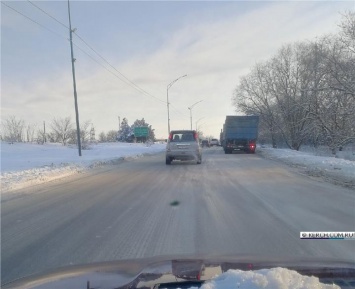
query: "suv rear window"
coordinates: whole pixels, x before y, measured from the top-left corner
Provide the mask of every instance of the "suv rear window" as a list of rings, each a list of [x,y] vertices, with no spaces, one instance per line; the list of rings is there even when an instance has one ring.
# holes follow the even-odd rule
[[[170,142],[184,142],[195,141],[195,135],[193,131],[181,132],[177,131],[175,132],[171,132],[170,137]]]

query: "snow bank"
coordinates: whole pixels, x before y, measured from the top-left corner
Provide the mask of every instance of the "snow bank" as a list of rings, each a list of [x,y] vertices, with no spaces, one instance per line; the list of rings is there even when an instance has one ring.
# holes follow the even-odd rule
[[[91,146],[91,149],[82,151],[82,156],[78,157],[78,150],[74,147],[69,147],[58,144],[47,144],[43,145],[23,143],[19,143],[9,144],[3,141],[1,144],[1,186],[2,194],[20,188],[49,181],[85,171],[91,168],[108,164],[116,164],[128,158],[136,158],[161,152],[165,149],[165,144],[155,144],[151,145],[122,143],[111,143],[95,144]]]
[[[282,268],[274,268],[272,269],[265,269],[253,271],[229,270],[221,275],[204,284],[200,289],[220,289],[218,288],[241,289],[292,289],[320,289],[341,288],[336,285],[321,284],[318,277],[310,277],[301,275],[295,271]]]
[[[258,152],[266,158],[279,160],[289,165],[295,166],[302,169],[302,171],[312,176],[324,178],[334,183],[355,189],[355,161],[347,160],[339,158],[326,156],[317,156],[310,152],[304,152],[287,149],[277,149],[262,147],[258,148]]]
[[[94,167],[110,164],[117,164],[128,158],[137,158],[146,155],[158,153],[164,151],[166,144],[162,143],[158,143],[150,145],[140,144],[116,143],[108,143],[92,145],[90,150],[82,150],[82,157],[78,157],[78,150],[74,147],[66,147],[59,144],[47,144],[43,145],[23,143],[19,143],[9,144],[3,141],[1,144],[1,186],[2,194],[31,185],[37,184],[68,176],[77,173],[83,172]],[[276,149],[264,147],[258,148],[258,152],[266,158],[279,160],[292,166],[296,166],[309,175],[317,177],[323,177],[335,183],[355,189],[355,161],[347,160],[339,158],[322,156],[315,156],[313,152],[300,152],[287,149]]]

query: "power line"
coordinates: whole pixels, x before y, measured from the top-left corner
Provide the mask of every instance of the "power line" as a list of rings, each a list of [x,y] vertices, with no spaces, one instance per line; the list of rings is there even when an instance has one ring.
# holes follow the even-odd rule
[[[135,83],[129,79],[117,69],[99,53],[90,45],[79,35],[73,31],[76,36],[87,46],[98,56],[107,64],[120,75],[117,75],[99,62],[92,56],[79,46],[75,42],[74,45],[91,59],[117,78],[123,82],[128,85],[145,95],[155,99],[164,104],[166,104],[166,101],[160,99],[149,93],[143,89]],[[14,11],[27,19],[43,28],[52,33],[58,36],[67,40],[68,41],[67,37],[63,36],[56,32],[50,29],[29,17],[3,2],[1,3]],[[26,0],[31,4],[45,14],[60,24],[64,27],[69,30],[69,27],[41,8],[33,3],[31,0]],[[175,108],[173,109],[181,115],[185,115]]]
[[[114,76],[123,82],[132,87],[131,85],[120,78],[121,77],[117,75],[112,71],[108,69],[108,68],[98,61],[92,56],[79,46],[77,44],[73,43],[78,49],[88,56],[88,57],[99,65]],[[157,98],[157,99],[165,104],[167,103],[163,101]],[[141,92],[142,94],[142,91],[138,91]],[[137,89],[134,87],[133,87],[133,88]]]
[[[110,70],[108,68],[98,61],[92,56],[79,46],[78,45],[74,43],[75,46],[81,51],[85,54],[91,59],[106,70],[114,76],[124,82],[128,85],[131,85],[120,78],[120,77]],[[185,114],[184,114],[171,104],[170,104],[175,112],[176,112],[182,116],[185,116]],[[160,101],[165,104],[166,104],[166,101],[163,101],[158,98],[156,99]],[[111,67],[117,71],[115,68],[108,63]],[[148,94],[148,95],[153,97],[156,98],[153,96]]]
[[[147,95],[156,99],[165,104],[166,104],[166,101],[164,101],[147,92],[135,83],[129,79],[123,74],[118,70],[108,61],[99,53],[91,46],[80,36],[76,33],[74,32],[75,35],[85,44],[97,55],[106,63],[127,81],[130,83],[124,82],[127,84],[132,86],[137,89],[141,92]],[[121,78],[120,79],[123,81]]]
[[[41,8],[32,2],[33,1],[28,0],[27,1],[38,9],[51,18],[61,25],[67,29],[69,29],[69,27],[57,19]]]
[[[30,21],[38,25],[48,31],[62,38],[68,39],[66,37],[54,31],[39,23],[31,18],[20,12],[14,8],[8,5],[1,1],[1,5],[2,4],[12,10],[24,17]]]
[[[178,110],[175,106],[170,103],[170,105],[174,111],[178,113],[183,116],[185,116],[187,115]]]
[[[166,104],[166,102],[151,94],[146,91],[129,79],[122,73],[117,69],[99,53],[90,45],[79,35],[74,31],[73,31],[76,36],[86,45],[97,55],[106,63],[112,68],[121,76],[123,77],[123,79],[115,75],[116,77],[128,85],[142,93],[156,99],[157,100],[165,104]],[[66,28],[68,29],[70,28],[41,8],[33,3],[32,1],[28,0],[27,0],[28,2],[45,14]],[[89,56],[90,58],[94,60],[92,56]],[[83,51],[82,48],[81,51]]]

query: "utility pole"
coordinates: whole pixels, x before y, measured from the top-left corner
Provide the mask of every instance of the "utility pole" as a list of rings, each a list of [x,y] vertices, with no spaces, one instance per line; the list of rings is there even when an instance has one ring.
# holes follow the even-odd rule
[[[118,116],[119,126],[119,132],[120,130],[120,125],[121,121],[120,120],[120,116]]]
[[[44,130],[43,139],[43,143],[46,143],[46,130],[45,121],[43,121]]]
[[[81,143],[80,132],[79,115],[77,97],[76,85],[75,74],[75,66],[74,64],[75,60],[73,52],[72,33],[76,30],[72,30],[71,25],[70,9],[70,5],[69,0],[68,1],[68,6],[69,24],[70,36],[71,56],[72,67],[73,83],[74,94],[75,108],[76,120],[77,134],[78,150],[79,156],[82,156],[81,151]]]
[[[95,130],[93,124],[91,123],[90,137],[90,141],[93,142],[95,141]]]

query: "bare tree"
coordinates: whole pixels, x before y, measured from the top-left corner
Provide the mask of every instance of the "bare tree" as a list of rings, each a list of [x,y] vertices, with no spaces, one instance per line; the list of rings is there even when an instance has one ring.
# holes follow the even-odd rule
[[[88,148],[88,146],[90,142],[90,129],[91,121],[89,120],[90,121],[85,121],[84,123],[80,125],[80,133],[82,148],[84,149]]]
[[[335,36],[328,36],[311,43],[307,42],[283,46],[275,57],[263,64],[256,65],[249,74],[241,78],[233,97],[233,103],[236,108],[247,114],[258,114],[261,118],[261,135],[266,139],[265,129],[269,131],[270,139],[274,146],[281,134],[283,140],[290,148],[298,150],[304,142],[312,143],[315,147],[322,143],[328,145],[332,152],[355,139],[355,100],[354,96],[355,78],[355,63],[354,56],[340,38]]]
[[[37,129],[36,135],[38,145],[39,144],[44,144],[46,142],[47,136],[44,132],[45,131],[41,129]]]
[[[312,88],[313,93],[317,95],[316,100],[317,104],[312,111],[311,116],[317,130],[322,132],[321,141],[329,147],[334,155],[337,149],[342,147],[355,139],[355,133],[354,129],[355,125],[355,63],[354,59],[355,55],[348,50],[341,38],[327,36],[318,41],[317,46],[321,48],[320,58],[322,63],[322,80],[317,87]]]
[[[106,142],[106,136],[104,132],[101,132],[99,135],[99,142]]]
[[[201,128],[198,128],[197,131],[200,141],[201,140],[204,138],[204,134]]]
[[[310,122],[309,116],[311,105],[309,96],[305,91],[309,85],[310,81],[307,68],[303,61],[304,54],[308,49],[308,45],[300,43],[284,46],[271,61],[271,67],[268,79],[269,85],[268,85],[270,94],[275,98],[277,112],[283,121],[278,123],[280,130],[287,145],[292,149],[299,150],[304,141],[308,135],[308,129]]]
[[[36,134],[37,143],[39,144],[43,144],[47,142],[48,137],[48,133],[46,133],[45,128],[45,120],[43,123],[43,128],[38,128]]]
[[[67,117],[63,118],[56,118],[52,120],[51,126],[52,130],[55,140],[60,142],[64,145],[66,145],[71,136],[71,133],[73,129],[73,125],[70,117]]]
[[[90,119],[89,121],[86,121],[80,124],[80,131],[81,143],[82,149],[87,149],[89,148],[90,138],[90,130],[89,128],[91,124],[91,123]],[[71,129],[70,133],[69,134],[69,143],[73,144],[77,144],[77,133],[76,129]]]
[[[106,141],[109,142],[116,142],[118,137],[118,131],[114,130],[111,130],[107,132],[106,137]]]
[[[340,40],[354,55],[355,53],[355,12],[353,11],[347,11],[347,12],[343,14],[342,22],[339,26],[341,30]]]
[[[279,122],[278,116],[275,109],[275,98],[271,94],[269,90],[270,81],[268,81],[268,72],[270,69],[270,63],[266,63],[262,64],[257,64],[248,75],[241,78],[240,83],[234,92],[233,101],[234,106],[248,115],[259,115],[261,118],[261,129],[266,130],[266,134],[270,137],[273,147],[276,147],[278,128],[277,122]]]
[[[25,124],[23,120],[17,120],[15,116],[11,116],[4,120],[2,124],[3,131],[2,136],[5,141],[14,142],[22,142],[23,140],[23,134],[25,126]]]

